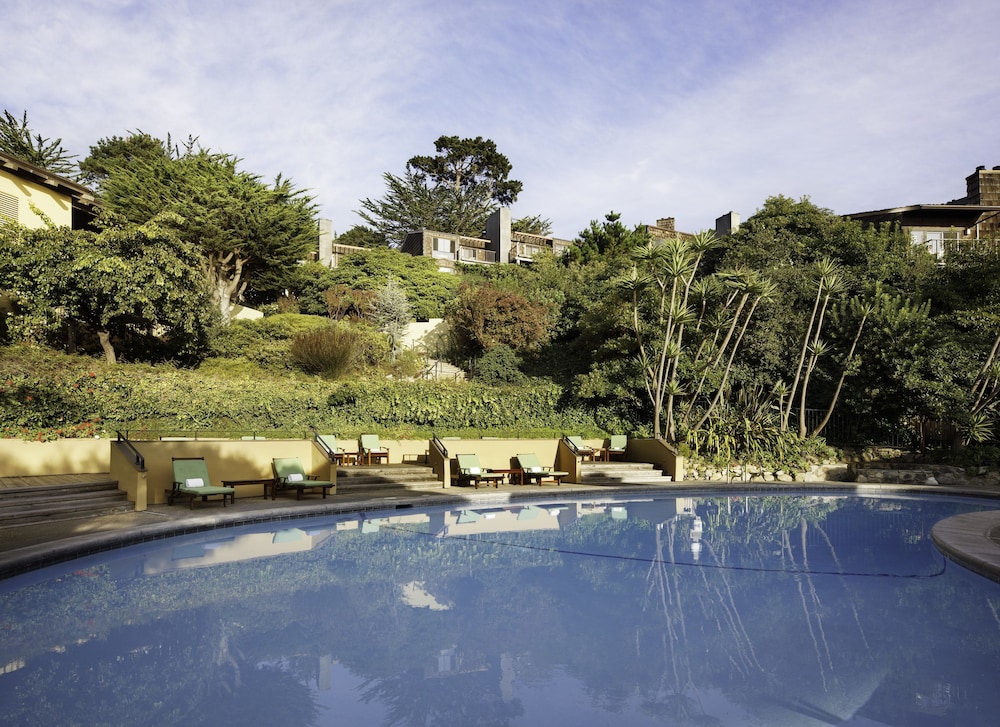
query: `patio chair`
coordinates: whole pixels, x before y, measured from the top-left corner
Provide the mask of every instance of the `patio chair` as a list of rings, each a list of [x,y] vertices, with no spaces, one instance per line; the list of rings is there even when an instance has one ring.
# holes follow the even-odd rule
[[[529,484],[535,480],[540,487],[544,478],[554,480],[557,485],[561,485],[561,482],[564,477],[569,476],[569,472],[559,471],[555,471],[548,467],[542,466],[536,454],[532,453],[521,453],[516,455],[517,462],[523,473],[523,480]]]
[[[316,476],[306,474],[298,457],[289,458],[274,458],[271,463],[275,478],[272,488],[272,500],[276,499],[277,491],[294,489],[296,493],[296,500],[300,499],[303,493],[307,491],[321,491],[324,499],[327,497],[327,493],[334,485],[332,481],[319,480]]]
[[[173,476],[172,488],[166,492],[168,504],[172,505],[175,498],[185,496],[189,498],[189,505],[192,510],[195,498],[201,498],[202,502],[207,502],[210,496],[221,495],[224,508],[227,500],[235,502],[235,488],[229,487],[213,486],[209,477],[207,465],[203,457],[196,458],[172,458]]]
[[[603,453],[605,461],[610,461],[612,457],[617,456],[624,458],[627,445],[627,435],[611,435],[608,441],[608,445],[603,449]]]
[[[590,459],[588,460],[594,461],[597,453],[592,448],[585,444],[580,436],[567,436],[566,438],[575,452],[577,456],[581,456],[585,460]]]
[[[500,481],[504,478],[504,474],[500,473],[495,473],[488,469],[481,466],[477,455],[473,454],[456,454],[459,469],[458,480],[459,485],[471,483],[477,490],[481,481],[485,482],[487,486],[491,483],[498,488]]]
[[[381,446],[378,435],[372,434],[363,434],[360,438],[360,450],[362,457],[371,466],[373,458],[376,463],[383,460],[388,464],[389,452],[388,448]]]
[[[336,464],[342,465],[355,463],[359,454],[357,451],[349,452],[339,445],[336,437],[332,435],[321,435],[317,434],[316,439],[320,446],[328,456],[328,458]]]

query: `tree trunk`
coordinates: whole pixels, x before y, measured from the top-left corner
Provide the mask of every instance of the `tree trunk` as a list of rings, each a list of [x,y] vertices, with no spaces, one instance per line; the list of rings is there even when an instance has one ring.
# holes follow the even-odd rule
[[[790,414],[802,373],[802,369],[804,364],[807,351],[822,293],[823,285],[821,280],[818,288],[811,315],[807,329],[805,333],[796,371],[789,394],[786,409],[782,412],[781,427],[781,432],[788,431]]]
[[[107,362],[112,365],[116,364],[116,355],[115,350],[110,340],[110,333],[107,331],[98,331],[98,335],[100,343],[105,355]]]
[[[246,261],[232,253],[222,258],[210,258],[207,267],[207,273],[210,280],[213,296],[218,304],[221,318],[223,325],[228,325],[234,305],[233,299],[239,296],[245,290],[247,282],[242,280],[242,271]]]
[[[846,377],[847,371],[866,323],[868,315],[866,313],[862,318],[853,340],[830,403],[823,418],[818,425],[812,432],[810,436],[815,437],[819,435],[828,423],[831,417],[840,395]]]

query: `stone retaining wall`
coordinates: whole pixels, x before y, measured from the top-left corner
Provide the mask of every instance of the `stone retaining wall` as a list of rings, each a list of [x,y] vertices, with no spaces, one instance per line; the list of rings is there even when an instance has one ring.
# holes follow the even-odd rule
[[[878,462],[830,462],[811,466],[808,470],[798,472],[780,471],[770,471],[750,465],[720,469],[694,464],[689,461],[685,479],[693,481],[722,482],[767,482],[806,483],[843,482],[930,485],[1000,489],[1000,472],[985,469],[967,470],[957,466],[906,463]]]
[[[808,471],[794,472],[783,470],[772,471],[753,465],[735,465],[727,469],[720,469],[688,462],[684,480],[716,482],[763,482],[810,483],[833,481],[850,481],[849,467],[846,463],[831,462],[812,466]]]

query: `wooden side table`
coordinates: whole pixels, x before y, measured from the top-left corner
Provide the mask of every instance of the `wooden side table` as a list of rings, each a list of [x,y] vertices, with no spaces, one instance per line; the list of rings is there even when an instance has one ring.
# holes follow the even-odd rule
[[[490,469],[490,472],[506,475],[508,483],[515,484],[514,479],[516,475],[518,480],[516,484],[520,485],[524,484],[523,469]]]
[[[333,453],[334,461],[335,464],[346,465],[356,465],[360,463],[361,452],[354,452],[340,451]]]
[[[226,487],[230,487],[234,488],[234,493],[233,500],[235,503],[235,489],[241,486],[262,485],[264,498],[267,499],[269,487],[273,487],[274,478],[259,478],[255,479],[231,480],[223,480],[222,485]]]

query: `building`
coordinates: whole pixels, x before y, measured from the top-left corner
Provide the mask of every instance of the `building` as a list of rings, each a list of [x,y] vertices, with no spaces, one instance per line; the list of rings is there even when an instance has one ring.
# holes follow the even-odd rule
[[[363,250],[366,248],[335,243],[333,238],[332,223],[331,219],[322,218],[318,219],[318,250],[313,259],[328,267],[334,268],[339,266],[341,259],[346,255]]]
[[[696,234],[677,230],[675,218],[671,217],[658,218],[655,225],[641,225],[640,229],[644,230],[654,242],[670,239],[689,240],[694,238]],[[716,219],[715,226],[715,237],[721,237],[734,233],[739,229],[740,223],[739,214],[732,211]]]
[[[644,229],[653,241],[660,241],[670,239],[689,239],[693,237],[692,233],[680,232],[676,230],[675,218],[672,217],[658,218],[655,225],[643,225]]]
[[[948,247],[973,244],[982,240],[996,241],[1000,234],[1000,165],[991,169],[981,166],[966,178],[966,196],[943,204],[917,204],[894,208],[849,214],[843,217],[871,225],[886,223],[895,223],[908,233],[915,244],[925,245],[932,254],[943,258]]]
[[[93,192],[86,187],[8,154],[0,150],[0,220],[9,220],[28,228],[36,229],[46,226],[46,218],[56,225],[84,229],[95,217],[99,206]]]
[[[480,264],[515,263],[526,263],[542,251],[560,255],[571,245],[570,241],[552,237],[513,231],[510,210],[506,208],[499,208],[488,218],[483,237],[479,238],[425,229],[409,233],[403,241],[400,250],[411,255],[433,257],[438,263],[439,270],[446,272],[454,271],[457,263]]]
[[[741,222],[740,216],[737,212],[731,211],[715,219],[715,234],[718,239],[734,233],[739,230]]]

